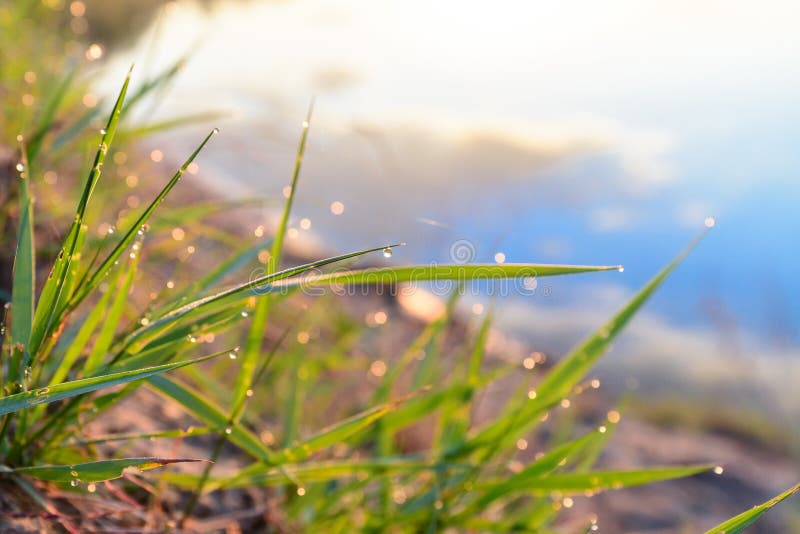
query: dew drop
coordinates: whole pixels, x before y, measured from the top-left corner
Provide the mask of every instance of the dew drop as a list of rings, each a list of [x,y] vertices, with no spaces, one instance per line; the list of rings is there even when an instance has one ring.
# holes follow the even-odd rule
[[[713,472],[718,475],[722,475],[724,471],[724,468],[721,466],[716,466],[715,468],[714,466]]]
[[[79,485],[79,481],[77,480],[72,480],[70,483],[71,486],[73,487],[77,487]]]
[[[255,394],[254,393],[252,389],[248,389],[247,391],[246,389],[246,395],[247,397],[251,397]]]
[[[111,235],[115,233],[115,231],[114,227],[110,226],[109,226],[107,230],[107,234],[110,235]]]
[[[226,433],[224,434],[230,435],[232,432],[232,427],[228,426],[230,427],[226,427],[224,432]]]
[[[389,247],[387,247],[383,249],[383,253],[384,257],[389,258],[391,258],[393,254],[393,252],[391,248]]]
[[[25,171],[25,167],[23,163],[21,162],[16,164],[16,170],[21,173]]]
[[[99,130],[99,132],[101,135],[105,135],[107,134],[107,130],[104,128],[103,128]]]
[[[197,338],[194,336],[191,335],[187,336],[188,341],[192,343],[196,343],[197,342]]]
[[[248,317],[249,315],[249,313],[245,310],[244,309],[241,313],[241,316],[244,317]]]
[[[707,217],[704,222],[704,224],[707,228],[711,228],[715,226],[715,218],[711,217]]]
[[[215,127],[213,130],[213,134],[218,134],[220,130],[218,129],[220,128]]]
[[[80,475],[79,474],[77,471],[73,470],[70,473],[71,476],[76,478]]]
[[[230,352],[228,355],[230,360],[236,360],[237,358],[237,354],[234,352]]]
[[[618,272],[624,272],[624,267],[622,266],[618,266],[617,268]]]

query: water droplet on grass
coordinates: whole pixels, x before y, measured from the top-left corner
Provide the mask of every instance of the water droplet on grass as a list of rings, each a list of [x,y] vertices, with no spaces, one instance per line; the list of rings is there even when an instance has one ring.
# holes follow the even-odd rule
[[[383,253],[384,257],[389,258],[391,258],[393,254],[393,250],[389,247],[387,247],[383,249]]]
[[[73,487],[77,487],[79,485],[79,481],[77,480],[72,480],[70,483],[71,486]]]

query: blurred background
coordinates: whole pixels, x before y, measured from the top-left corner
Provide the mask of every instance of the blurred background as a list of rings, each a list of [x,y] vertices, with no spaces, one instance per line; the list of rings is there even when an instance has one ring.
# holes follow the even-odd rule
[[[604,386],[560,417],[590,424],[624,408],[624,419],[599,464],[608,467],[715,462],[717,474],[593,498],[608,529],[655,532],[695,531],[765,500],[795,483],[800,463],[800,283],[796,276],[800,153],[794,145],[800,131],[800,41],[795,28],[800,6],[792,2],[531,2],[296,0],[71,0],[0,1],[0,43],[0,134],[0,204],[10,198],[5,186],[17,161],[12,139],[48,109],[53,88],[76,76],[68,112],[53,123],[52,154],[40,163],[37,230],[47,269],[79,183],[94,151],[101,120],[131,63],[136,63],[130,95],[167,73],[130,114],[111,156],[92,221],[95,238],[102,239],[143,205],[214,125],[223,130],[193,164],[158,219],[170,227],[163,248],[151,247],[150,276],[131,297],[144,300],[215,266],[203,259],[188,275],[172,268],[194,256],[225,261],[231,248],[251,244],[260,261],[285,199],[304,118],[314,101],[309,140],[287,235],[288,263],[397,242],[408,244],[373,262],[393,265],[461,261],[624,265],[625,269],[517,284],[468,286],[453,324],[453,346],[466,341],[491,310],[495,317],[486,345],[488,355],[540,371],[601,325],[705,226],[715,227],[634,319],[593,374]],[[341,374],[321,379],[338,388],[314,398],[320,406],[361,401],[391,363],[421,325],[444,306],[442,286],[428,286],[420,299],[354,298],[313,299],[320,311],[281,315],[275,325],[332,321],[331,340],[316,325],[298,333],[297,345],[318,357],[340,357],[321,341],[337,340],[353,323],[366,334],[341,354]],[[6,246],[0,247],[0,300],[9,300],[13,231],[0,214]],[[789,532],[800,523],[797,504],[761,523],[757,532]],[[277,429],[276,400],[294,396],[271,386],[255,427]],[[223,212],[186,225],[170,211],[207,202]],[[309,429],[328,425],[331,415],[313,408]],[[500,400],[488,395],[481,417],[496,418]],[[137,416],[145,407],[137,397],[115,422]],[[170,420],[161,402],[151,405],[155,421]],[[588,499],[570,512],[584,518]],[[424,431],[408,434],[425,444]],[[550,426],[536,439],[549,440]],[[451,350],[438,363],[456,358]]]
[[[606,383],[638,388],[645,397],[692,395],[746,410],[768,410],[775,423],[792,428],[800,416],[800,397],[795,386],[800,376],[800,281],[796,275],[800,154],[794,145],[800,131],[800,35],[795,31],[800,9],[796,2],[567,2],[359,1],[342,0],[151,2],[72,2],[71,28],[97,42],[103,52],[97,94],[111,94],[131,61],[146,72],[157,72],[182,57],[189,59],[182,74],[142,119],[163,121],[182,114],[213,113],[224,134],[202,160],[209,187],[234,198],[280,196],[289,179],[301,123],[313,95],[317,101],[298,195],[292,245],[307,250],[342,250],[406,240],[392,262],[449,261],[454,242],[469,241],[477,261],[624,264],[625,273],[541,281],[534,295],[510,295],[497,302],[498,322],[508,333],[560,354],[617,308],[713,216],[718,226],[655,297],[604,363]],[[151,139],[152,149],[174,163],[190,150],[207,127],[201,125]],[[476,293],[465,304],[492,299]]]

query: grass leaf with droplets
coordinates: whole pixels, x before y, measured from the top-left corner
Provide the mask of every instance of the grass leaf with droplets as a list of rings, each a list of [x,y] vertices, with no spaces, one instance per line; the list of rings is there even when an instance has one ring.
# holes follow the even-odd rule
[[[84,483],[92,483],[115,479],[123,476],[126,470],[133,469],[137,471],[147,471],[167,465],[177,463],[201,462],[206,460],[187,458],[174,458],[141,457],[109,460],[103,460],[72,465],[35,466],[16,468],[9,472],[29,476],[41,480],[63,483],[79,482]]]

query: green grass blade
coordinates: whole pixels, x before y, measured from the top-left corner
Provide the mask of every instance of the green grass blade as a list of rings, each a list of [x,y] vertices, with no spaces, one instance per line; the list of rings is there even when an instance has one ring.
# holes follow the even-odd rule
[[[210,427],[190,427],[186,429],[176,429],[145,433],[126,433],[102,435],[88,439],[75,440],[74,443],[78,445],[84,445],[115,442],[118,441],[131,441],[139,439],[179,438],[192,437],[206,435],[213,431]]]
[[[64,355],[50,380],[49,385],[61,383],[68,375],[83,350],[88,344],[91,337],[100,322],[105,316],[108,310],[109,301],[114,292],[111,288],[116,286],[119,280],[119,276],[115,276],[109,285],[109,290],[104,293],[99,299],[91,311],[86,317],[74,338],[69,345]]]
[[[770,509],[796,493],[800,492],[800,484],[798,484],[766,502],[756,506],[751,509],[728,520],[707,531],[705,534],[737,534],[741,532],[756,521],[766,512]]]
[[[24,146],[21,146],[22,167],[17,169],[20,180],[20,191],[19,195],[20,213],[17,244],[12,273],[12,318],[10,332],[11,348],[7,374],[2,382],[10,382],[12,392],[19,388],[26,389],[28,380],[25,371],[31,359],[29,345],[34,314],[35,284],[35,257],[33,223],[33,201],[29,192],[29,180],[30,172]]]
[[[20,201],[21,207],[21,213],[19,221],[19,232],[13,270],[12,310],[13,315],[10,330],[10,337],[13,344],[27,345],[30,339],[34,310],[35,270],[35,259],[33,225],[33,202],[29,195],[27,184],[28,180],[25,176],[21,181]]]
[[[47,133],[53,126],[53,120],[57,111],[71,87],[78,69],[73,67],[66,76],[64,76],[55,90],[51,92],[45,105],[35,132],[31,138],[27,151],[28,157],[31,161],[35,160],[43,143],[44,138]]]
[[[555,491],[565,494],[582,494],[586,491],[595,492],[643,485],[666,480],[686,477],[710,470],[714,466],[698,466],[658,467],[636,470],[621,470],[599,471],[584,473],[563,473],[527,479],[518,483],[511,491],[522,492],[529,492],[545,494]]]
[[[477,492],[483,492],[478,499],[465,510],[465,515],[482,510],[499,498],[511,495],[516,489],[524,485],[526,481],[538,479],[548,475],[574,456],[578,455],[593,442],[605,439],[605,435],[597,429],[577,439],[555,447],[517,473],[506,479],[498,482],[484,483],[477,488]]]
[[[306,276],[286,280],[277,285],[300,285],[309,287],[332,284],[371,285],[388,285],[404,282],[451,281],[464,282],[474,280],[499,280],[517,278],[552,276],[615,270],[619,270],[621,266],[594,266],[531,264],[444,264],[440,265],[425,265],[394,267],[384,267],[344,271],[311,276]]]
[[[608,322],[574,349],[551,370],[537,387],[537,392],[540,398],[553,400],[560,399],[569,393],[585,374],[605,352],[609,346],[653,293],[689,254],[707,232],[706,228],[667,265],[658,273]]]
[[[228,415],[205,399],[201,395],[185,385],[179,384],[162,376],[155,376],[149,379],[149,385],[157,392],[178,401],[190,414],[209,427],[217,429],[223,429],[230,428],[231,432],[227,437],[230,441],[255,458],[265,462],[271,462],[274,453],[267,448],[256,436],[239,425],[227,427],[229,420]]]
[[[535,400],[528,401],[518,409],[486,426],[467,443],[450,451],[448,456],[458,456],[491,443],[504,445],[513,441],[513,434],[508,431],[513,428],[516,433],[523,433],[536,423],[544,412],[569,394],[588,371],[606,351],[609,346],[653,293],[685,258],[709,229],[705,229],[666,266],[658,273],[607,323],[587,338],[556,364],[537,386]]]
[[[83,221],[88,203],[101,174],[106,154],[115,134],[122,107],[130,80],[131,73],[129,70],[107,123],[88,178],[83,190],[72,225],[66,236],[61,249],[43,289],[35,312],[30,344],[31,353],[37,352],[43,340],[50,332],[54,323],[58,323],[60,319],[59,314],[65,299],[62,293],[66,279],[71,270],[71,264],[79,239],[79,235],[85,228]]]
[[[418,471],[451,469],[464,470],[467,466],[456,464],[438,464],[412,457],[385,457],[366,460],[349,459],[312,462],[269,468],[262,465],[263,471],[244,478],[210,478],[207,491],[224,488],[238,488],[280,485],[300,481],[304,483],[325,482],[342,478],[351,478],[365,475],[410,474]],[[196,488],[197,476],[178,474],[167,474],[163,478],[184,487]]]
[[[83,367],[83,376],[91,376],[100,365],[113,342],[113,338],[128,302],[129,295],[137,269],[140,254],[139,250],[132,251],[125,273],[118,288],[115,284],[110,286],[108,291],[115,293],[107,313],[104,317],[103,323],[89,355]],[[143,239],[137,239],[136,243],[141,247]]]
[[[136,370],[110,374],[96,377],[86,378],[37,389],[0,398],[0,415],[9,413],[40,404],[49,403],[101,389],[142,379],[214,358],[228,352],[224,352],[194,359]]]
[[[342,442],[368,427],[395,409],[400,403],[391,403],[371,408],[335,424],[323,430],[309,438],[275,453],[271,461],[272,465],[279,465],[287,463],[296,463],[306,459],[316,452]],[[263,464],[261,467],[255,466],[245,470],[241,474],[246,476],[264,469]]]
[[[144,137],[167,130],[171,130],[180,127],[203,122],[213,121],[225,118],[226,114],[218,112],[201,112],[177,117],[124,130],[120,132],[119,136],[121,139],[128,140]]]
[[[309,270],[374,252],[380,251],[388,247],[376,247],[329,258],[291,268],[272,274],[263,276],[247,282],[238,284],[226,290],[190,302],[160,317],[131,334],[125,343],[129,344],[142,337],[145,333],[163,328],[190,313],[225,299],[232,298],[239,300],[250,297],[253,293],[277,291],[281,289],[275,282],[300,274]]]
[[[188,167],[218,130],[214,128],[206,137],[172,177],[151,203],[146,208],[124,236],[116,245],[106,258],[88,279],[78,290],[70,302],[70,306],[74,307],[93,290],[111,267],[118,259],[124,251],[138,236],[149,218],[158,206],[179,181]]]
[[[185,458],[170,458],[141,457],[137,458],[131,458],[97,461],[71,465],[36,466],[16,468],[10,472],[28,476],[41,480],[62,483],[90,483],[116,479],[122,477],[127,471],[132,469],[136,472],[150,470],[174,463],[200,462],[205,460]]]
[[[246,392],[251,386],[269,315],[270,299],[263,297],[258,300],[251,326],[247,336],[242,358],[242,362],[234,384],[232,406],[239,406],[245,397]],[[296,156],[288,198],[285,203],[281,218],[273,240],[269,258],[266,265],[265,274],[270,275],[276,272],[279,268],[283,250],[283,243],[296,191],[309,131],[310,122],[313,109],[313,99],[305,120]]]

